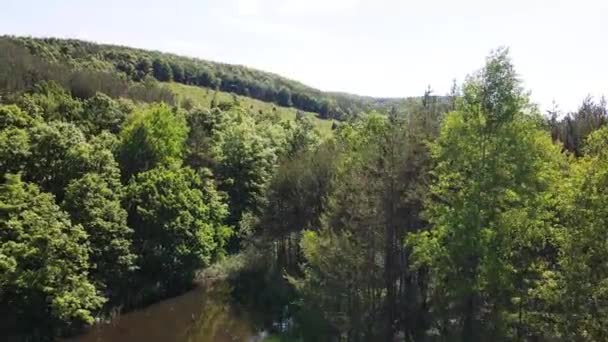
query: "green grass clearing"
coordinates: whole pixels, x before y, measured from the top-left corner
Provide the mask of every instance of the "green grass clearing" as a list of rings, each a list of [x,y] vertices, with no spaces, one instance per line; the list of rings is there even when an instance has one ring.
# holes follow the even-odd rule
[[[255,111],[270,112],[274,110],[285,120],[294,120],[298,111],[296,108],[284,107],[274,104],[239,95],[220,91],[216,91],[211,89],[171,82],[164,85],[175,93],[179,102],[190,101],[194,106],[209,107],[215,94],[217,103],[226,102],[232,102],[235,96],[239,103],[245,108]],[[331,128],[334,120],[327,120],[318,118],[316,113],[299,111],[312,118],[316,126],[322,136],[327,136],[331,134]]]

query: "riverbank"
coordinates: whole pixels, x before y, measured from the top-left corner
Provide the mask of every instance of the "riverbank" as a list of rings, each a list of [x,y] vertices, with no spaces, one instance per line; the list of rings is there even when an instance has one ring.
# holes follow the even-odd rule
[[[229,284],[221,279],[206,285],[199,285],[186,293],[151,305],[142,309],[122,314],[111,321],[93,326],[86,333],[67,341],[76,342],[123,342],[138,341],[161,342],[204,342],[263,341],[266,336],[262,330],[257,328],[252,322],[251,317],[256,313],[249,312],[232,301]]]
[[[253,342],[300,342],[297,340],[285,335],[271,333],[259,318],[267,314],[251,305],[246,305],[234,296],[234,280],[246,266],[246,256],[240,254],[228,257],[206,269],[197,276],[192,289],[179,295],[161,300],[141,308],[115,315],[110,319],[92,326],[85,333],[65,341],[74,342],[125,342],[135,341],[164,342],[232,342],[236,341]]]

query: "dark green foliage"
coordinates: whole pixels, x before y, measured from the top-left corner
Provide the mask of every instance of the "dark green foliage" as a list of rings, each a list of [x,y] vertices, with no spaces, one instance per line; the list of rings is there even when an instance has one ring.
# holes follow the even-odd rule
[[[30,155],[30,148],[28,132],[24,129],[12,127],[4,129],[0,132],[0,174],[11,173],[18,173],[24,170],[26,161],[27,161]]]
[[[7,39],[0,39],[0,79],[0,95],[5,95],[31,88],[37,83],[43,80],[54,79],[60,79],[65,82],[66,67],[59,65],[53,65],[48,62],[42,57],[32,55],[27,48]]]
[[[158,81],[165,82],[173,80],[173,74],[171,66],[165,59],[155,58],[152,64],[153,75]]]
[[[82,99],[86,99],[91,97],[100,92],[104,93],[114,98],[123,96],[129,91],[130,86],[127,80],[119,75],[112,71],[104,71],[88,70],[70,70],[70,77],[65,84],[73,96]]]
[[[170,65],[171,70],[172,78],[175,82],[182,83],[186,83],[185,73],[184,69],[181,64],[180,64],[176,62],[171,62]]]
[[[294,125],[288,127],[287,147],[285,152],[288,157],[292,158],[299,154],[315,149],[321,140],[319,133],[315,128],[312,118],[297,113],[296,120]]]
[[[542,298],[546,301],[548,311],[544,316],[543,327],[549,326],[553,328],[545,334],[566,340],[604,341],[608,336],[608,298],[607,293],[608,269],[605,261],[608,256],[608,247],[606,237],[608,198],[606,190],[608,183],[608,129],[605,127],[590,134],[583,150],[587,154],[570,168],[570,181],[562,185],[560,189],[562,204],[560,214],[563,218],[559,238],[561,250],[558,261],[558,272],[551,274],[553,282],[543,286]]]
[[[221,83],[221,80],[217,78],[213,72],[205,68],[204,68],[197,71],[196,74],[193,74],[192,83],[197,85],[206,87],[214,89],[218,89]]]
[[[112,298],[120,298],[120,291],[124,292],[127,281],[135,265],[135,256],[131,250],[131,240],[132,230],[127,225],[127,212],[121,207],[122,189],[118,172],[112,174],[101,175],[97,173],[88,173],[78,179],[71,181],[66,190],[66,194],[63,207],[71,216],[72,222],[82,225],[87,233],[90,247],[91,276],[99,288],[109,291]]]
[[[98,310],[104,301],[98,294],[94,286],[86,277],[89,269],[87,235],[81,226],[72,224],[67,214],[56,205],[53,196],[47,193],[41,193],[36,185],[24,183],[16,175],[6,175],[6,180],[0,187],[0,306],[2,328],[10,329],[1,333],[6,337],[16,333],[32,337],[37,340],[49,339],[57,332],[63,332],[93,322],[94,312]]]
[[[563,145],[564,149],[575,154],[577,157],[583,154],[585,140],[590,133],[604,126],[608,123],[608,108],[605,98],[600,99],[600,101],[596,103],[591,97],[587,97],[579,108],[577,112],[567,114],[564,118],[558,119],[559,111],[555,108],[549,112],[548,124],[554,141],[560,141]]]
[[[278,96],[278,104],[282,105],[283,106],[292,106],[291,92],[286,88],[284,87],[279,91]]]
[[[26,128],[34,124],[36,119],[24,112],[18,107],[14,105],[0,105],[0,174],[11,173],[17,173],[23,171],[26,162],[30,153],[30,140]]]
[[[335,171],[334,167],[336,147],[329,143],[311,151],[304,150],[287,161],[283,162],[270,182],[267,196],[268,200],[263,212],[259,226],[262,230],[258,233],[278,239],[286,238],[293,232],[300,232],[306,229],[317,229],[320,225],[321,216],[325,213],[327,204],[327,196],[330,192],[332,179]]]
[[[83,110],[82,119],[83,124],[86,128],[87,132],[94,134],[98,134],[105,130],[106,130],[114,134],[118,133],[122,124],[126,120],[126,115],[119,106],[119,104],[108,96],[102,93],[99,93],[85,101]]]
[[[135,73],[133,77],[136,81],[140,81],[142,80],[147,76],[152,74],[152,62],[147,56],[144,56],[140,57],[135,66]]]
[[[195,108],[188,113],[187,118],[188,125],[190,129],[188,133],[188,137],[186,141],[187,149],[187,154],[185,160],[187,165],[197,170],[205,167],[212,168],[216,167],[211,150],[213,143],[213,136],[216,130],[224,125],[225,115],[217,108],[211,110],[198,108]]]
[[[89,171],[88,154],[89,147],[83,133],[74,124],[54,121],[47,124],[41,124],[33,126],[28,132],[30,143],[29,153],[25,166],[24,179],[37,184],[45,191],[53,194],[62,201],[65,188],[70,181],[79,177]]]
[[[154,102],[163,102],[167,104],[175,105],[176,101],[175,94],[165,87],[161,86],[155,79],[150,76],[144,78],[142,82],[132,84],[126,92],[126,97],[138,101],[151,103]]]
[[[200,180],[193,170],[186,168],[169,168],[159,167],[137,175],[131,182],[128,188],[126,201],[129,214],[128,223],[134,230],[134,250],[140,256],[138,278],[141,286],[156,293],[173,293],[189,286],[196,272],[220,256],[223,247],[232,230],[222,223],[227,213],[227,208],[210,182]]]
[[[101,92],[85,100],[75,98],[56,82],[40,82],[24,94],[11,94],[6,101],[17,104],[0,105],[0,169],[3,178],[0,185],[0,333],[10,338],[33,340],[53,340],[60,334],[72,334],[120,307],[130,308],[182,290],[190,285],[196,272],[203,269],[225,253],[224,247],[231,231],[224,223],[228,210],[205,169],[201,168],[198,175],[190,169],[180,169],[189,127],[183,113],[164,104],[143,106],[124,99],[114,100]],[[114,155],[121,156],[127,180],[134,174],[143,174],[132,181],[126,199],[119,165]],[[192,120],[192,126],[203,131],[205,124],[199,126]],[[169,273],[159,273],[154,264]],[[25,182],[13,173],[20,173]],[[113,133],[121,133],[120,140]]]
[[[23,97],[19,102],[20,106],[43,117],[47,121],[55,120],[66,121],[76,121],[80,119],[82,114],[82,103],[74,98],[59,84],[53,81],[42,82],[35,85],[31,93]]]
[[[117,62],[116,70],[108,67],[101,67],[99,61],[93,63],[80,51],[75,57],[84,59],[82,64],[74,65],[74,59],[64,60],[57,54],[72,53],[79,49],[61,49],[53,54],[49,48],[32,41],[0,37],[0,92],[0,97],[24,91],[41,92],[34,87],[44,81],[52,81],[64,87],[67,92],[76,97],[82,99],[93,97],[96,93],[101,92],[113,98],[128,96],[138,100],[147,102],[162,101],[174,104],[173,94],[166,89],[149,82],[142,84],[130,82],[124,74],[125,70],[134,70],[131,76],[135,81],[145,81],[147,77],[152,77],[152,62],[144,57],[141,65],[131,68],[126,66],[124,61]]]
[[[300,244],[306,261],[303,280],[292,280],[304,297],[304,311],[317,312],[329,323],[336,335],[355,340],[392,340],[398,330],[416,340],[424,330],[420,280],[416,272],[410,272],[407,257],[411,252],[402,245],[404,236],[423,227],[419,216],[425,189],[423,179],[428,162],[427,152],[420,139],[424,138],[424,130],[414,115],[407,122],[391,121],[384,117],[371,115],[359,122],[341,128],[338,135],[341,152],[338,156],[336,176],[319,232],[306,232]],[[305,228],[317,228],[313,225]]]

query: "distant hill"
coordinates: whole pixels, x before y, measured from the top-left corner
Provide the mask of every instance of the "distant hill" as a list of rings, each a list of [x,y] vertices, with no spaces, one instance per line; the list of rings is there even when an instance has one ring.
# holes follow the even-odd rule
[[[293,107],[303,111],[316,113],[322,118],[332,118],[340,120],[372,110],[385,111],[405,105],[410,101],[404,98],[377,98],[334,92],[324,92],[278,75],[239,65],[233,65],[180,56],[174,54],[113,45],[100,44],[74,39],[40,38],[1,36],[0,41],[0,60],[6,72],[0,75],[0,89],[14,91],[21,86],[25,86],[35,78],[65,78],[66,70],[72,75],[70,79],[64,79],[63,83],[84,83],[84,78],[91,84],[90,73],[96,73],[94,84],[101,86],[105,83],[112,84],[103,91],[111,95],[119,89],[125,88],[129,82],[144,83],[149,77],[164,82],[170,81],[233,93],[286,107]],[[14,72],[24,68],[21,77],[15,77]]]
[[[338,92],[324,92],[278,75],[244,66],[227,64],[180,56],[174,54],[113,45],[101,44],[73,39],[41,38],[0,36],[0,95],[30,88],[36,81],[52,79],[61,83],[78,96],[86,97],[99,90],[113,97],[124,96],[146,101],[160,100],[171,103],[171,95],[166,87],[156,87],[152,81],[173,82],[232,93],[285,107],[290,107],[307,112],[316,113],[320,118],[343,120],[373,110],[387,113],[392,110],[406,111],[420,104],[421,97],[403,98],[377,98]],[[435,103],[445,104],[449,102],[445,96],[433,96]]]

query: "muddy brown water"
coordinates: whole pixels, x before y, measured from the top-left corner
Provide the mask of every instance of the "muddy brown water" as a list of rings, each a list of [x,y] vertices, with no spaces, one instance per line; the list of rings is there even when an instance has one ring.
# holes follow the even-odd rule
[[[84,334],[67,342],[132,342],[136,341],[157,342],[255,342],[264,340],[267,334],[253,326],[251,313],[244,310],[230,300],[230,288],[225,282],[219,282],[206,286],[201,285],[180,296],[165,300],[142,309],[123,314],[108,323],[99,324],[91,328]]]

